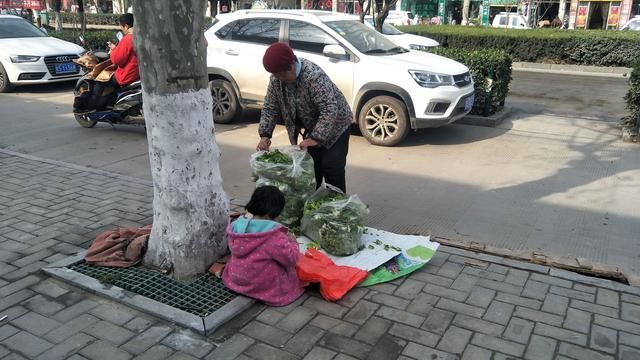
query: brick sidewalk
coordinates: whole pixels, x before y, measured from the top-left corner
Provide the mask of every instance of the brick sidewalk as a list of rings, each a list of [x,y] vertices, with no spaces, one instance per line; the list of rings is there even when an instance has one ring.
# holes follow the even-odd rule
[[[152,187],[146,181],[58,162],[34,158],[0,150],[0,317],[9,316],[0,323],[0,359],[279,359],[493,359],[640,359],[640,289],[535,265],[443,247],[424,268],[408,277],[389,283],[351,291],[346,298],[336,303],[326,303],[314,292],[309,292],[294,304],[279,309],[255,305],[207,338],[115,303],[96,297],[44,276],[39,269],[87,247],[97,233],[115,227],[151,223]]]

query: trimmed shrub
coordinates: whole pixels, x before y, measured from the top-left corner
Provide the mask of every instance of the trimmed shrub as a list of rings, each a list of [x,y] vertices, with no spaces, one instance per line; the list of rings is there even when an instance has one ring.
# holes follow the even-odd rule
[[[117,40],[115,35],[117,31],[111,30],[103,30],[97,31],[91,30],[87,30],[84,35],[85,43],[84,48],[96,51],[103,51],[107,50],[107,40],[116,43]],[[79,39],[80,33],[78,30],[64,29],[60,31],[50,31],[48,35],[80,45]]]
[[[432,51],[434,53],[457,61],[465,65],[469,68],[474,80],[475,96],[475,101],[471,113],[487,116],[493,114],[503,105],[509,90],[509,84],[511,80],[512,62],[511,57],[504,51],[491,49],[473,50],[439,48]]]
[[[85,13],[86,24],[97,25],[111,25],[118,26],[118,19],[121,14],[99,13],[101,14],[89,13]],[[73,23],[80,24],[80,13],[61,12],[62,23]],[[55,18],[55,15],[52,17]]]
[[[639,137],[640,119],[640,61],[637,61],[634,66],[629,79],[630,88],[625,96],[626,108],[628,112],[627,116],[623,120],[623,128],[626,128],[632,136]]]
[[[640,52],[640,33],[620,31],[532,29],[527,30],[453,26],[427,26],[419,25],[400,28],[406,32],[429,37],[440,42],[445,47],[471,50],[492,48],[506,51],[516,61],[555,63],[602,66],[631,66]]]

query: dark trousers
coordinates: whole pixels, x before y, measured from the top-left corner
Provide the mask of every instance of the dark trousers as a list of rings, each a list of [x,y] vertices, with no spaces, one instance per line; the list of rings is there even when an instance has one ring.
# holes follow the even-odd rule
[[[312,147],[308,148],[308,152],[314,160],[314,164],[317,187],[321,186],[323,179],[327,183],[339,188],[346,193],[346,181],[345,177],[346,159],[348,152],[350,129],[347,129],[338,139],[332,147],[326,148],[322,146]]]
[[[100,82],[96,81],[94,85],[93,92],[92,104],[94,109],[100,110],[104,110],[108,106],[115,104],[117,98],[117,94],[119,86],[115,79],[114,75],[110,80],[106,82]]]

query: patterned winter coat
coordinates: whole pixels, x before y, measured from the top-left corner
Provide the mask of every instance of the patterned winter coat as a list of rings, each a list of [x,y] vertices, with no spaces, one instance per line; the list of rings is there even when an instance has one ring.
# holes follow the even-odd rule
[[[297,274],[295,266],[300,256],[298,244],[294,237],[289,235],[287,228],[277,223],[269,227],[249,223],[247,219],[241,217],[227,227],[228,243],[231,256],[224,269],[222,278],[225,285],[233,291],[258,300],[272,306],[282,306],[290,304],[302,295],[304,290]]]
[[[326,148],[332,147],[341,134],[350,127],[353,116],[348,103],[343,94],[320,67],[312,62],[304,59],[299,59],[301,63],[301,71],[294,83],[285,83],[271,76],[260,121],[259,132],[260,137],[271,137],[276,124],[279,119],[283,120],[292,144],[297,144],[298,136],[303,128],[307,130],[307,136],[317,141]]]

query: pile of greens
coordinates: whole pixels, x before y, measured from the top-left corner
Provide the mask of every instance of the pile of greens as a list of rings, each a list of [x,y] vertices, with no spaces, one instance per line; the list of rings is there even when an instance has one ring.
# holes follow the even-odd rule
[[[260,152],[253,154],[250,161],[253,173],[257,176],[256,187],[270,185],[278,187],[283,193],[286,201],[284,210],[277,219],[277,221],[291,228],[299,225],[306,199],[315,191],[316,186],[313,160],[307,152],[297,147],[289,147],[281,151],[277,149],[269,152]]]
[[[276,149],[276,150],[269,152],[265,152],[261,155],[257,157],[258,161],[266,163],[285,164],[293,164],[293,159],[288,156],[280,151],[281,150]]]
[[[361,236],[365,230],[365,226],[368,210],[366,206],[356,195],[348,196],[328,187],[321,187],[306,202],[301,223],[301,228],[305,235],[318,244],[324,251],[337,256],[346,256],[354,254],[363,248]]]

